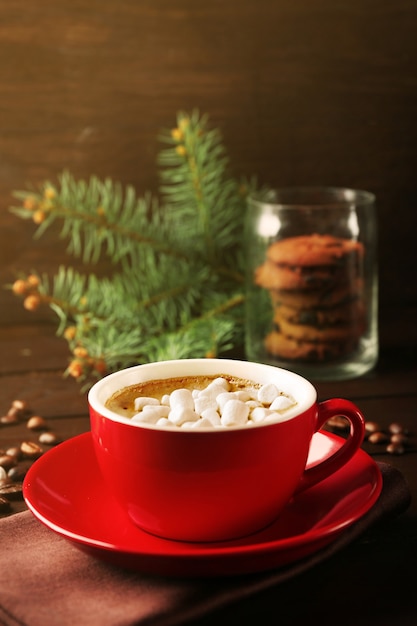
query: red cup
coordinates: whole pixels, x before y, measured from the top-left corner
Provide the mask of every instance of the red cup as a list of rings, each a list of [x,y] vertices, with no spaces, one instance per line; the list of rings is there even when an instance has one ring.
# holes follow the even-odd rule
[[[143,530],[165,538],[193,542],[218,541],[241,537],[258,531],[274,521],[295,493],[311,486],[331,475],[349,461],[361,445],[364,434],[364,419],[358,408],[350,401],[336,398],[318,404],[316,390],[310,382],[295,373],[269,365],[244,361],[220,359],[186,359],[152,363],[128,368],[104,377],[92,387],[88,395],[92,437],[98,464],[111,492],[125,509],[131,520]],[[110,396],[125,387],[146,381],[187,376],[219,376],[223,374],[238,377],[261,384],[273,383],[297,400],[295,405],[274,421],[252,426],[190,430],[178,428],[170,429],[134,422],[109,410],[105,405]],[[305,469],[312,437],[331,417],[344,415],[350,423],[350,434],[339,450],[313,467]]]

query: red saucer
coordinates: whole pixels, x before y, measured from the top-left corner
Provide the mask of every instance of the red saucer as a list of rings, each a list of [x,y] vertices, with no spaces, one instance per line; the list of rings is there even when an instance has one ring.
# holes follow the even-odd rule
[[[375,503],[382,489],[382,477],[376,464],[363,450],[359,450],[351,461],[331,477],[295,497],[276,521],[267,528],[255,534],[238,540],[215,543],[189,543],[165,540],[142,531],[134,525],[106,489],[97,467],[90,432],[68,440],[47,452],[31,467],[24,480],[24,498],[31,512],[49,528],[91,554],[114,564],[149,573],[180,576],[210,576],[242,574],[276,568],[303,558],[328,544],[348,527],[363,516]],[[309,465],[312,465],[343,444],[341,437],[320,431],[314,436],[309,457]]]

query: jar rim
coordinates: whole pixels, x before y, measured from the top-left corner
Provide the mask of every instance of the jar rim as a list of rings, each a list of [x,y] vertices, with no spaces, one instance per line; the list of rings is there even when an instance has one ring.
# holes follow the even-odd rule
[[[298,187],[293,187],[272,188],[255,192],[248,196],[248,203],[256,205],[262,205],[277,206],[289,208],[309,207],[310,208],[345,208],[352,205],[356,206],[373,205],[375,202],[375,194],[366,190],[343,187],[309,186],[304,186]]]

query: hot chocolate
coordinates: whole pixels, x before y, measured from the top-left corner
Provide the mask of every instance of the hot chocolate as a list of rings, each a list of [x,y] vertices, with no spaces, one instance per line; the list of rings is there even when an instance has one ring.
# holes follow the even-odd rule
[[[126,387],[113,394],[106,403],[106,407],[116,413],[143,425],[156,425],[160,427],[205,428],[228,427],[250,425],[276,419],[289,408],[296,404],[295,400],[272,384],[263,385],[237,377],[222,374],[217,376],[189,376],[147,381]]]

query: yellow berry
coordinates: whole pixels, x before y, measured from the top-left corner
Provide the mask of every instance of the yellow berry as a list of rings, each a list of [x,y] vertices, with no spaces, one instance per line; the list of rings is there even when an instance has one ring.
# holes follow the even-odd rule
[[[27,282],[30,287],[37,287],[40,283],[39,277],[34,274],[32,274],[27,277]]]
[[[63,334],[65,339],[68,341],[70,341],[74,339],[76,334],[76,327],[74,326],[68,326],[65,330]]]
[[[74,378],[78,378],[82,376],[84,374],[84,370],[83,365],[79,360],[75,359],[75,360],[71,361],[68,367],[68,374]]]
[[[177,154],[181,156],[185,156],[187,153],[187,151],[184,145],[181,144],[177,146],[176,149]]]
[[[32,218],[35,224],[40,224],[45,220],[46,216],[45,212],[42,210],[38,210],[36,211],[35,211]]]
[[[74,348],[73,352],[74,356],[78,357],[79,358],[85,358],[88,356],[88,352],[87,349],[81,346],[78,346]]]
[[[51,200],[51,199],[55,198],[56,194],[56,192],[54,188],[49,186],[45,188],[44,193],[44,198]]]
[[[28,287],[28,283],[22,279],[18,279],[13,283],[12,290],[16,295],[24,295],[27,291]]]
[[[23,207],[28,210],[33,210],[36,208],[37,204],[36,198],[32,196],[29,196],[25,198],[23,202]]]
[[[30,295],[28,295],[25,299],[23,303],[24,308],[29,311],[33,311],[37,309],[39,306],[41,301],[39,296],[34,294]]]
[[[180,141],[182,140],[184,136],[182,130],[179,128],[175,128],[171,130],[171,134],[172,138],[176,141]]]

